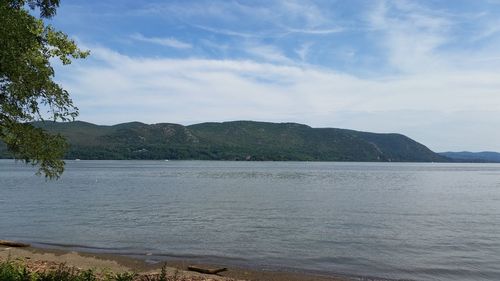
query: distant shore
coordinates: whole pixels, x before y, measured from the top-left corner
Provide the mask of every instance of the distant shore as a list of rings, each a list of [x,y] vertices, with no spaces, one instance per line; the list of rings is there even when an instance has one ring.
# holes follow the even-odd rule
[[[102,271],[118,273],[131,272],[142,274],[154,273],[159,272],[164,263],[151,264],[143,260],[115,254],[100,254],[67,250],[41,248],[35,247],[16,248],[14,247],[0,246],[0,262],[9,260],[19,260],[24,262],[32,267],[36,267],[42,270],[56,267],[60,264],[84,270],[92,269],[98,272]],[[166,261],[168,275],[172,276],[176,275],[180,276],[180,280],[201,280],[223,281],[242,280],[283,281],[344,281],[353,280],[346,277],[324,276],[303,273],[291,272],[278,272],[241,268],[230,267],[227,271],[216,275],[202,274],[190,271],[187,271],[187,266],[193,264],[180,260],[178,261]],[[194,264],[203,267],[213,267],[213,265],[199,264]]]

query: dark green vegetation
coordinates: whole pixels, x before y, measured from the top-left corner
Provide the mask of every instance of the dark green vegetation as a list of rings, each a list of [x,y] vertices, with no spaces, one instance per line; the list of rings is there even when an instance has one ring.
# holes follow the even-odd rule
[[[447,161],[448,159],[433,152],[426,147],[405,136],[398,134],[379,134],[332,128],[312,128],[308,126],[294,123],[272,123],[245,121],[218,123],[205,123],[188,126],[165,123],[149,125],[136,122],[120,124],[112,126],[100,126],[84,122],[57,123],[53,122],[37,123],[35,125],[53,133],[60,133],[69,140],[70,148],[66,155],[67,159],[188,159],[213,160],[276,160],[319,161],[405,161],[418,162]],[[0,156],[7,157],[5,149]]]
[[[56,135],[50,135],[39,129],[32,126],[29,122],[46,119],[65,121],[74,119],[78,113],[66,91],[53,81],[54,71],[50,63],[52,59],[57,58],[64,64],[69,64],[73,58],[83,58],[89,53],[80,51],[73,40],[69,39],[67,35],[42,21],[55,15],[60,0],[0,0],[0,138],[17,158],[40,166],[40,171],[50,178],[57,177],[63,172],[64,163],[61,159],[64,154],[66,146],[64,139]],[[36,12],[39,12],[39,18],[35,17]]]
[[[489,151],[481,152],[470,152],[465,151],[461,152],[446,152],[438,153],[441,155],[449,158],[457,162],[481,162],[500,163],[500,153],[494,152],[487,152]]]
[[[72,267],[61,265],[56,269],[48,269],[36,272],[32,270],[25,264],[19,261],[7,261],[0,262],[0,280],[3,281],[176,281],[180,280],[177,273],[173,276],[167,276],[166,268],[165,264],[162,268],[160,274],[153,274],[141,275],[133,273],[122,273],[118,274],[109,272],[105,273],[97,273],[91,270],[82,271]]]

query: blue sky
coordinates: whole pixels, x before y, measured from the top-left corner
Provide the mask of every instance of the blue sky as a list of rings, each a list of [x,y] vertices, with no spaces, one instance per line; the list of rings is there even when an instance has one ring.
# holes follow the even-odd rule
[[[56,66],[56,78],[71,94],[80,111],[79,119],[100,124],[113,124],[131,121],[150,123],[166,122],[188,124],[209,121],[249,120],[304,123],[316,127],[336,127],[378,132],[399,132],[409,136],[437,151],[454,150],[500,150],[500,88],[500,1],[493,0],[441,1],[328,0],[308,1],[279,0],[275,1],[63,1],[57,15],[50,23],[67,33],[92,54],[88,59],[75,62],[70,66]]]

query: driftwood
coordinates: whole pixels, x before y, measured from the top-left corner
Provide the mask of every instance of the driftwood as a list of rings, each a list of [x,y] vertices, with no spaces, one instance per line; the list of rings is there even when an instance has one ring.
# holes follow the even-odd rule
[[[188,270],[202,273],[209,274],[217,274],[220,272],[227,271],[227,268],[223,268],[211,269],[203,268],[196,266],[188,266]]]
[[[0,240],[0,245],[12,247],[30,247],[30,244],[23,243],[14,241],[4,240]]]

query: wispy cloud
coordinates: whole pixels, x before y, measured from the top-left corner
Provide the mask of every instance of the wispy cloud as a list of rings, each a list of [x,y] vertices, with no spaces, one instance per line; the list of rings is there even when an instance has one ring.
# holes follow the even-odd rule
[[[320,26],[331,23],[331,20],[326,17],[324,13],[314,2],[310,1],[284,0],[278,1],[280,9],[284,10],[287,17],[292,18],[296,22],[300,22],[303,26],[310,27],[315,27]]]
[[[299,57],[300,57],[301,61],[305,61],[310,49],[312,45],[312,43],[308,42],[303,44],[297,49],[295,51]]]
[[[266,61],[277,63],[284,63],[289,64],[294,62],[289,58],[283,54],[283,52],[276,47],[271,45],[251,45],[246,48],[246,52],[258,58],[263,59]]]
[[[387,50],[388,61],[394,68],[404,72],[427,71],[431,68],[437,68],[442,67],[442,57],[437,53],[437,49],[449,41],[449,32],[452,22],[438,13],[434,13],[413,3],[402,1],[395,2],[383,1],[379,1],[369,18],[371,24],[374,31],[379,33],[383,38],[379,42],[380,46]]]
[[[225,35],[232,36],[247,38],[261,37],[261,35],[253,33],[237,31],[230,30],[222,28],[217,28],[208,26],[198,25],[193,25],[194,27],[213,33]]]
[[[180,41],[174,38],[170,38],[150,37],[146,37],[140,33],[136,33],[129,36],[133,39],[138,41],[156,44],[172,48],[181,49],[188,49],[192,48],[192,45],[188,43]]]
[[[230,36],[236,36],[245,38],[266,37],[278,37],[292,33],[298,33],[318,35],[324,35],[341,32],[343,28],[338,25],[330,15],[326,15],[313,1],[303,2],[305,1],[278,0],[269,2],[268,5],[257,5],[250,2],[240,1],[208,1],[180,3],[152,3],[141,9],[140,13],[168,15],[170,17],[177,18],[194,27],[210,32]],[[229,26],[234,28],[227,28],[221,26]]]
[[[487,20],[486,23],[480,32],[473,37],[474,42],[475,41],[490,38],[500,33],[500,20],[497,19],[493,20]]]
[[[288,32],[295,33],[313,34],[316,35],[326,35],[330,34],[337,33],[344,31],[344,28],[337,27],[339,28],[320,29],[296,29],[292,28],[288,29]]]

